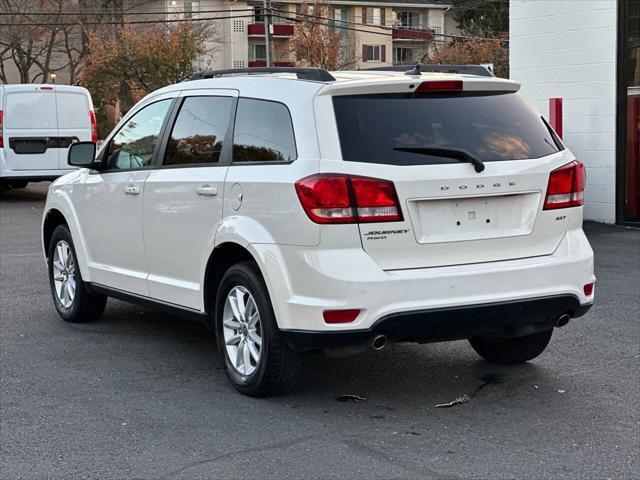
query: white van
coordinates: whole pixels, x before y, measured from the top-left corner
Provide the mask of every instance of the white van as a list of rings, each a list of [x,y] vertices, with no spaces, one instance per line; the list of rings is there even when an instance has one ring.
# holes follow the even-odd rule
[[[67,164],[67,151],[70,144],[79,141],[97,141],[97,127],[91,97],[87,89],[75,86],[61,85],[16,84],[18,85],[0,85],[0,187],[22,188],[30,181],[52,180],[66,173],[73,168]]]

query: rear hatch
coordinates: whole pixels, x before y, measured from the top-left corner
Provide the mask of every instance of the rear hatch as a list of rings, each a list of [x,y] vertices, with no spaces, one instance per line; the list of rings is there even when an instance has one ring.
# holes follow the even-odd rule
[[[500,83],[500,89],[492,90],[490,83],[484,83],[481,90],[475,85],[455,81],[438,85],[434,82],[421,93],[390,92],[387,85],[385,93],[333,95],[333,103],[342,156],[349,173],[390,180],[394,183],[403,215],[403,221],[359,224],[363,248],[384,270],[407,269],[498,261],[552,254],[567,230],[567,218],[556,211],[543,211],[544,195],[550,171],[574,159],[543,119],[513,88]]]

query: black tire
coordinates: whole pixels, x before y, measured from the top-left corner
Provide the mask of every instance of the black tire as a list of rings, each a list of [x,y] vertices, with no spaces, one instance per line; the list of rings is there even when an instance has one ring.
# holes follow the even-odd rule
[[[503,338],[474,337],[468,340],[477,353],[487,361],[498,364],[511,364],[522,363],[533,359],[539,356],[546,348],[550,341],[553,332],[553,328],[521,337]]]
[[[282,393],[289,389],[294,383],[298,373],[300,360],[299,355],[288,347],[280,334],[266,286],[263,277],[254,262],[243,262],[230,267],[225,273],[220,283],[216,297],[215,328],[223,369],[234,387],[242,394],[255,397],[263,397]],[[237,370],[229,357],[223,329],[223,318],[225,303],[230,292],[237,287],[241,287],[249,292],[254,301],[259,313],[259,331],[262,341],[259,354],[259,360],[252,373],[245,375]]]
[[[107,296],[92,293],[88,290],[86,285],[81,276],[80,270],[77,265],[77,258],[73,242],[70,231],[66,225],[59,225],[54,230],[52,234],[48,250],[48,265],[49,281],[54,305],[58,313],[63,320],[73,323],[83,323],[92,321],[100,317],[103,313],[105,309]],[[65,242],[69,247],[74,267],[75,289],[75,294],[73,299],[69,305],[65,306],[61,301],[58,296],[54,279],[54,252],[60,241]]]

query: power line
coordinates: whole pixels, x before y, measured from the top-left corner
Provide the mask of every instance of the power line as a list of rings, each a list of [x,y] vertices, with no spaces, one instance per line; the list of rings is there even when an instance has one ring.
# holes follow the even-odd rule
[[[167,15],[196,14],[223,13],[249,11],[253,12],[254,8],[245,8],[243,9],[235,9],[231,10],[227,9],[219,10],[195,10],[188,11],[184,10],[178,11],[173,11],[169,10],[165,11],[147,11],[141,12],[128,10],[122,12],[103,10],[105,11],[88,11],[66,12],[45,12],[41,11],[33,12],[21,12],[17,11],[11,12],[0,12],[0,16],[71,16],[94,15],[111,15],[115,14],[122,15]]]
[[[50,27],[56,27],[86,25],[96,25],[100,26],[109,25],[159,24],[166,23],[195,22],[247,18],[253,18],[253,14],[234,15],[238,13],[249,11],[253,12],[253,9],[244,9],[232,10],[227,9],[223,10],[209,10],[200,12],[232,14],[225,16],[167,19],[139,20],[105,21],[91,22],[50,22],[12,23],[0,23],[0,27],[23,26]],[[269,7],[267,15],[277,18],[285,19],[297,23],[304,22],[299,17],[303,17],[316,19],[320,25],[339,28],[340,29],[384,36],[393,36],[393,33],[380,32],[380,30],[392,31],[395,27],[378,25],[365,25],[365,27],[372,27],[379,30],[364,29],[361,23],[344,20],[338,20],[323,16],[303,13],[292,13],[286,10]],[[476,36],[438,33],[430,29],[429,33],[435,37],[456,38],[467,39],[471,38],[479,40],[492,41],[496,39]],[[159,12],[153,14],[172,15],[175,13]],[[350,27],[345,25],[358,25],[359,27]],[[277,14],[271,12],[282,12],[285,14]],[[487,0],[470,0],[483,2]],[[32,12],[36,14],[44,14],[41,12]],[[0,15],[5,15],[5,12],[0,12]],[[128,15],[139,14],[135,12]],[[422,31],[417,29],[413,30]]]
[[[14,23],[0,23],[0,27],[21,26],[51,26],[55,27],[68,26],[95,25],[120,25],[143,24],[154,24],[173,23],[186,22],[209,21],[252,17],[255,15],[249,14],[245,14],[241,15],[222,16],[203,18],[177,19],[163,19],[147,20],[125,21],[86,22],[56,22],[38,23],[22,23],[18,24]]]

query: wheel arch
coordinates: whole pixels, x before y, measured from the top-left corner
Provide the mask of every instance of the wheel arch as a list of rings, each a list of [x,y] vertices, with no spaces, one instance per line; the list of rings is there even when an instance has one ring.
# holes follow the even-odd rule
[[[48,259],[48,249],[54,229],[61,225],[69,226],[67,219],[61,211],[55,208],[51,208],[46,214],[43,221],[42,232],[42,239],[45,258]]]
[[[215,303],[218,287],[225,272],[232,266],[238,263],[249,261],[253,262],[257,266],[266,282],[266,279],[257,259],[246,247],[231,241],[227,241],[216,246],[211,253],[206,265],[203,284],[203,301],[207,318],[207,326],[212,329],[215,312]]]

